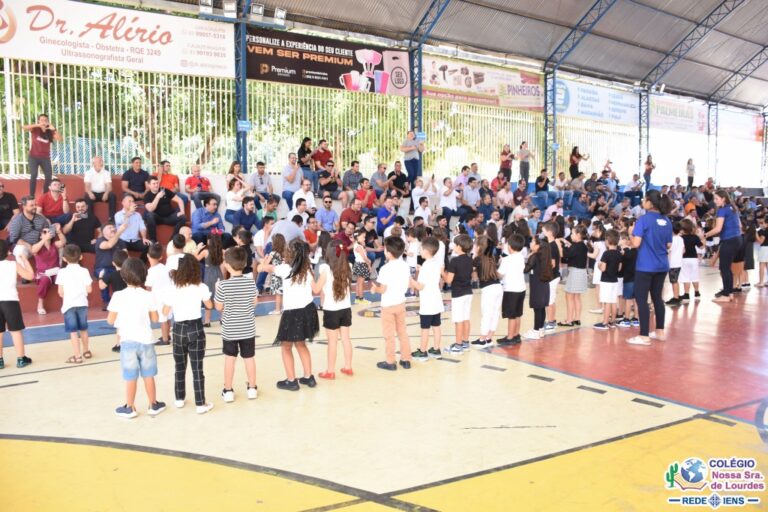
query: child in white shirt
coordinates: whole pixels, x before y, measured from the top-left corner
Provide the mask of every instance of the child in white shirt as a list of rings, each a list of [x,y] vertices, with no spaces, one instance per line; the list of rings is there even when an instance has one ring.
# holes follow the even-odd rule
[[[150,266],[147,272],[147,276],[145,286],[147,290],[151,292],[158,314],[161,330],[161,337],[155,344],[159,346],[166,346],[170,345],[170,319],[163,314],[163,295],[173,284],[169,275],[169,269],[161,261],[163,250],[162,245],[155,243],[148,250],[148,258]],[[176,259],[176,265],[178,265],[178,259]],[[171,259],[170,255],[167,259]]]
[[[522,252],[525,247],[525,238],[518,234],[512,234],[507,242],[508,255],[502,258],[497,271],[502,278],[503,295],[502,302],[502,317],[507,319],[507,335],[497,341],[500,346],[507,346],[521,343],[520,330],[527,286],[525,279],[525,259]]]
[[[88,296],[92,291],[92,284],[93,280],[88,270],[79,265],[82,255],[80,248],[73,244],[67,244],[63,250],[63,258],[67,262],[67,266],[59,271],[57,278],[58,292],[62,300],[62,312],[64,316],[65,331],[70,333],[70,339],[73,351],[73,355],[68,358],[65,362],[78,364],[83,362],[83,358],[90,359],[92,355],[89,345],[87,315],[88,305]]]
[[[436,255],[439,249],[439,241],[433,237],[427,237],[421,241],[421,256],[424,260],[420,268],[417,281],[411,278],[409,286],[419,291],[419,311],[421,330],[421,339],[420,348],[411,354],[414,359],[420,361],[426,361],[431,357],[438,359],[442,357],[441,342],[441,318],[444,308],[440,287],[440,283],[443,266],[443,261],[438,259]],[[430,328],[433,334],[433,347],[427,350]]]
[[[372,285],[372,292],[381,294],[381,316],[385,347],[386,360],[376,364],[378,368],[391,371],[398,370],[395,361],[395,332],[399,340],[401,359],[399,365],[405,369],[410,369],[411,363],[410,341],[407,332],[405,317],[405,294],[408,288],[410,277],[410,271],[408,265],[401,259],[406,246],[402,239],[396,236],[389,236],[384,241],[384,251],[388,262],[379,269],[378,281]]]

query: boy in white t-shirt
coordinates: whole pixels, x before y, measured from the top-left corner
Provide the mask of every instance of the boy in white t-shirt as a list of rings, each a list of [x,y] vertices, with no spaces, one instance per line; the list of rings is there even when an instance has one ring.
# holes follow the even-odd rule
[[[386,360],[377,363],[377,368],[393,371],[398,369],[395,360],[395,332],[399,340],[401,357],[400,364],[404,369],[410,369],[411,363],[410,341],[407,332],[405,317],[405,294],[408,288],[410,277],[409,267],[402,258],[405,248],[405,242],[400,238],[393,235],[384,239],[384,251],[388,262],[380,268],[377,281],[372,285],[372,292],[381,294],[381,315],[383,332],[385,343]]]
[[[145,265],[138,258],[128,258],[121,267],[120,274],[127,285],[125,289],[114,293],[108,307],[107,323],[116,327],[121,341],[120,359],[123,378],[126,382],[126,403],[115,411],[118,416],[126,418],[133,418],[137,416],[135,405],[138,376],[142,377],[149,401],[148,414],[154,416],[165,410],[165,403],[157,401],[154,377],[157,373],[157,362],[152,336],[151,321],[157,321],[158,317],[155,304],[150,293],[142,288],[145,282],[147,273]]]
[[[409,285],[419,291],[419,311],[421,330],[421,339],[420,348],[412,353],[412,357],[419,361],[426,361],[431,357],[438,359],[442,357],[441,342],[441,315],[444,310],[443,301],[440,288],[440,281],[444,263],[435,257],[439,247],[439,241],[433,237],[427,237],[421,241],[421,255],[424,260],[420,268],[417,281],[411,278]],[[433,347],[427,350],[430,328],[433,333]]]
[[[155,306],[158,312],[158,318],[161,328],[161,338],[156,341],[155,345],[160,346],[170,346],[170,320],[162,313],[163,295],[166,289],[172,286],[172,282],[169,273],[169,269],[160,261],[163,253],[163,248],[160,244],[156,243],[151,245],[148,251],[148,259],[150,266],[147,272],[145,287],[152,294]]]
[[[65,363],[72,363],[79,364],[83,362],[83,358],[90,359],[92,355],[89,345],[87,315],[88,305],[88,296],[91,292],[93,280],[88,270],[78,265],[82,258],[81,250],[77,245],[69,244],[63,248],[63,258],[67,262],[67,266],[59,271],[57,277],[58,293],[63,300],[61,310],[64,316],[65,331],[69,333],[74,354],[67,359]]]
[[[667,306],[680,306],[682,303],[679,292],[679,278],[682,265],[685,247],[684,242],[680,234],[681,228],[679,222],[675,222],[673,226],[673,236],[668,256],[670,268],[668,275],[674,297],[666,302]]]
[[[525,238],[518,234],[513,234],[507,242],[508,250],[508,255],[503,257],[499,265],[498,272],[502,277],[503,294],[502,305],[502,318],[508,319],[506,336],[497,340],[500,347],[521,344],[520,330],[526,292],[525,271],[525,259],[522,252],[525,247]]]

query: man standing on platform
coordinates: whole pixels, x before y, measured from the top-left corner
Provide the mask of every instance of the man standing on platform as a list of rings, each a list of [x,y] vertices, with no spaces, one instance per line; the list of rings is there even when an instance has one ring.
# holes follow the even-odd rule
[[[133,197],[134,201],[142,201],[147,191],[147,182],[149,178],[149,174],[141,168],[141,158],[137,156],[131,159],[131,169],[127,170],[122,176],[122,182],[121,184],[124,195],[129,195]]]
[[[424,143],[416,139],[416,133],[411,129],[407,134],[406,138],[401,145],[400,149],[404,154],[403,158],[408,175],[408,180],[412,189],[417,177],[422,175],[421,160],[421,154],[425,151]]]
[[[201,169],[199,165],[191,165],[191,171],[192,175],[188,177],[185,183],[186,192],[189,194],[197,209],[201,209],[203,203],[207,204],[207,200],[210,198],[216,199],[217,207],[221,199],[219,195],[211,192],[211,186],[210,181],[206,178],[201,176]]]
[[[149,190],[145,196],[145,207],[144,220],[147,227],[148,238],[153,241],[157,241],[156,228],[157,224],[174,226],[174,235],[178,233],[181,227],[185,225],[186,219],[184,212],[184,203],[174,192],[168,189],[160,187],[160,183],[158,177],[152,176],[149,180]]]
[[[119,232],[122,225],[127,223],[127,227],[119,235],[120,239],[124,241],[126,249],[132,251],[140,252],[142,260],[146,261],[146,256],[148,247],[151,243],[147,236],[146,226],[140,214],[136,212],[137,208],[133,195],[128,194],[123,197],[122,202],[123,209],[117,212],[115,216],[115,224]]]
[[[109,220],[113,220],[116,210],[116,198],[112,190],[112,177],[109,171],[104,168],[104,162],[101,156],[96,156],[92,158],[92,167],[84,175],[85,198],[84,199],[89,209],[93,212],[93,204],[96,202],[108,202]]]
[[[70,221],[66,224],[62,226],[62,231],[67,237],[67,243],[77,245],[83,253],[95,253],[95,241],[100,235],[100,221],[93,215],[89,215],[88,206],[85,199],[78,199],[75,203],[75,212]]]

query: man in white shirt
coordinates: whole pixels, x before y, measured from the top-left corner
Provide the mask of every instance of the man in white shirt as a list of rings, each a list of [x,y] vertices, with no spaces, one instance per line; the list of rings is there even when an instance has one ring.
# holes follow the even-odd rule
[[[90,211],[94,212],[93,206],[95,202],[107,202],[109,210],[109,219],[113,221],[116,210],[116,198],[112,190],[112,177],[109,171],[104,168],[104,162],[101,156],[94,156],[92,159],[92,167],[84,173],[85,200]]]
[[[306,203],[306,211],[313,214],[317,211],[317,207],[314,194],[312,191],[312,185],[311,181],[307,179],[303,179],[301,183],[301,188],[293,194],[294,207],[296,208],[299,199],[304,199]],[[291,218],[290,214],[287,218]]]
[[[303,198],[295,199],[294,209],[289,212],[286,218],[290,220],[297,215],[303,218],[302,228],[305,228],[309,217],[307,205],[307,201]],[[311,184],[308,179],[306,182]]]
[[[558,198],[555,203],[549,206],[545,211],[542,221],[545,222],[557,217],[558,215],[563,216],[563,198]]]
[[[421,205],[421,197],[426,197],[431,200],[437,193],[437,191],[434,174],[427,183],[425,188],[423,177],[417,177],[415,181],[415,186],[411,192],[411,198],[414,205]]]
[[[639,179],[639,174],[634,174],[632,179],[626,184],[624,191],[624,196],[630,198],[632,204],[639,203],[643,195],[642,188],[642,183]]]
[[[414,212],[414,219],[417,217],[421,217],[424,221],[426,225],[431,225],[433,220],[434,216],[429,207],[429,200],[426,196],[422,196],[419,201],[418,205]],[[422,178],[417,178],[417,183],[420,179]]]
[[[530,201],[529,197],[525,197],[522,202],[522,203],[515,207],[513,211],[513,219],[516,221],[522,219],[526,219],[530,216],[528,208]]]
[[[256,209],[259,210],[267,203],[270,197],[274,197],[279,201],[280,197],[273,193],[273,188],[270,175],[266,173],[266,168],[264,162],[259,161],[256,165],[257,172],[248,176],[248,182],[254,190],[254,201],[256,205]]]

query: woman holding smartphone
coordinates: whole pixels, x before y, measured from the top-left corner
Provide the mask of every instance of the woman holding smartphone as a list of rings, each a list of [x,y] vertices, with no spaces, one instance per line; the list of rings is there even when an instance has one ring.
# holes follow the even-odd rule
[[[43,189],[43,194],[48,191],[52,178],[52,168],[50,156],[51,146],[52,142],[62,140],[62,136],[50,123],[47,114],[39,114],[36,124],[24,125],[22,130],[30,132],[30,149],[28,157],[28,161],[30,177],[29,195],[35,197],[36,183],[38,172],[41,167],[45,178]]]

